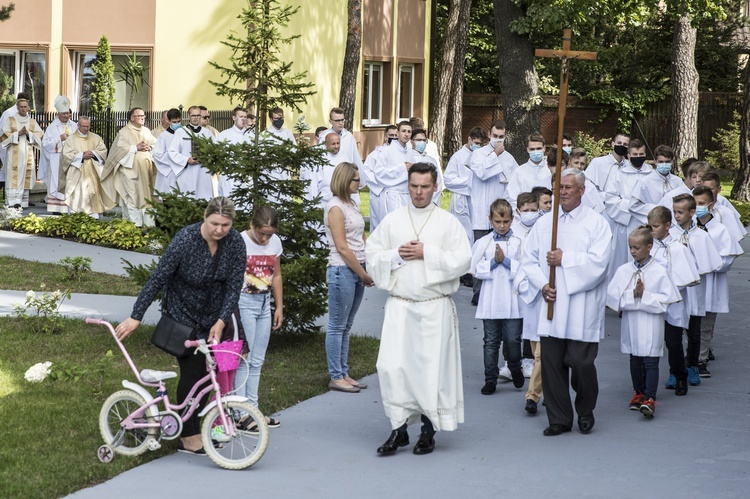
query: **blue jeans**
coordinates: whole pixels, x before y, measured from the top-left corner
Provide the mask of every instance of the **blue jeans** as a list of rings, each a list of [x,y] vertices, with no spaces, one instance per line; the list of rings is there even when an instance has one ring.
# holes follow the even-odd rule
[[[521,368],[521,350],[522,328],[522,319],[483,319],[484,339],[484,359],[485,381],[496,381],[499,373],[499,351],[501,340],[507,347],[507,354],[508,368],[512,370]]]
[[[244,389],[244,394],[240,391],[237,395],[244,395],[252,405],[258,406],[258,390],[261,371],[270,337],[272,322],[271,318],[270,305],[271,293],[253,294],[242,293],[239,300],[240,316],[250,351],[247,358],[249,365],[241,361],[235,375],[235,390],[247,379]]]
[[[364,285],[360,277],[355,274],[348,266],[327,266],[326,275],[328,290],[328,324],[326,336],[326,350],[329,373],[332,380],[336,380],[348,376],[349,367],[347,363],[349,344],[349,334],[354,318],[362,300],[364,289]]]
[[[656,395],[659,381],[659,357],[645,357],[635,356],[630,354],[630,368],[632,381],[634,390],[645,395],[646,398],[656,399]]]

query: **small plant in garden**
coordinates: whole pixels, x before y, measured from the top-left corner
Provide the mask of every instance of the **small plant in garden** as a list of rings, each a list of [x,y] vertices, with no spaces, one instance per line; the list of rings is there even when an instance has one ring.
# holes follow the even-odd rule
[[[100,384],[103,377],[103,375],[111,363],[114,358],[112,350],[108,350],[104,356],[95,362],[90,364],[82,365],[66,362],[55,364],[56,367],[52,368],[50,374],[50,379],[54,381],[69,381],[76,382],[85,377],[91,377]]]
[[[70,299],[71,295],[67,290],[63,292],[59,290],[51,293],[44,293],[38,296],[35,292],[31,290],[27,292],[25,303],[16,305],[14,309],[15,315],[26,320],[30,324],[33,331],[37,333],[53,333],[58,329],[62,317],[59,311],[60,307],[66,298]]]
[[[0,204],[0,229],[5,229],[11,227],[11,220],[17,219],[22,217],[22,209],[18,208],[8,207]]]
[[[717,169],[735,171],[740,168],[740,115],[735,111],[731,122],[724,128],[718,129],[713,138],[713,142],[718,145],[715,150],[706,150],[704,154],[705,160],[709,162],[711,166]]]
[[[66,271],[66,278],[70,280],[82,281],[81,280],[85,274],[91,271],[91,267],[92,259],[88,257],[77,257],[66,257],[57,262],[64,267]]]
[[[44,219],[37,217],[33,212],[27,216],[10,220],[10,226],[12,230],[27,233],[38,234],[44,232],[44,225],[45,227]]]
[[[51,371],[52,362],[46,361],[48,362],[38,363],[30,367],[25,373],[24,377],[28,382],[35,383],[39,383],[43,381],[50,375]]]

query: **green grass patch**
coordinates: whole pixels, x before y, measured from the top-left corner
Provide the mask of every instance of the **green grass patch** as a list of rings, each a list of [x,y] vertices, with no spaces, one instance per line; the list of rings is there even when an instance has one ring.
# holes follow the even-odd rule
[[[61,265],[57,264],[23,260],[9,256],[0,256],[0,289],[25,291],[32,290],[38,291],[42,290],[53,291],[57,289],[66,290],[75,293],[104,294],[126,296],[137,296],[141,288],[131,278],[103,273],[90,271],[83,273],[80,280],[67,278],[67,270]]]
[[[0,336],[4,344],[0,352],[0,425],[3,429],[3,444],[0,448],[0,497],[48,498],[64,496],[82,488],[102,482],[127,470],[176,450],[176,441],[163,442],[163,449],[136,457],[117,456],[110,464],[101,464],[95,454],[102,441],[98,428],[99,412],[104,399],[121,388],[121,379],[135,380],[115,342],[104,327],[86,325],[82,320],[64,319],[61,332],[53,335],[37,335],[29,332],[23,320],[16,318],[0,318]],[[273,334],[266,357],[259,393],[261,410],[270,414],[327,391],[328,377],[323,333],[301,335]],[[101,361],[109,349],[114,353],[104,374],[86,374],[77,382],[48,379],[40,383],[29,383],[23,378],[27,368],[39,362],[51,361],[53,366],[68,365],[84,369]],[[178,370],[176,360],[150,345],[149,340],[153,327],[144,326],[125,341],[138,368]],[[351,375],[358,378],[374,372],[379,342],[376,338],[352,336],[350,348]],[[168,389],[173,398],[176,392],[176,380],[169,380]]]
[[[721,194],[728,199],[739,213],[740,215],[741,221],[744,226],[748,226],[750,223],[750,203],[746,202],[738,201],[730,199],[731,191],[734,185],[733,181],[722,182],[721,189]]]

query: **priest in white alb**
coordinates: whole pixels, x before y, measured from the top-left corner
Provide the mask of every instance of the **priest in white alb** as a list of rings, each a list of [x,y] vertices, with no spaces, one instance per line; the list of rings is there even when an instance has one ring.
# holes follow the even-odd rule
[[[168,153],[168,149],[174,137],[177,130],[181,128],[182,112],[176,108],[172,108],[164,112],[167,123],[167,125],[158,136],[152,154],[157,173],[154,188],[155,192],[162,193],[170,193],[176,184],[176,178],[172,161]]]
[[[36,181],[36,165],[34,149],[41,149],[43,133],[36,121],[29,114],[29,102],[24,99],[19,99],[16,104],[18,112],[10,117],[3,123],[0,145],[6,152],[4,169],[6,174],[5,187],[5,193],[6,205],[18,208],[27,208],[29,204],[29,193]]]
[[[377,368],[385,412],[391,423],[392,432],[388,439],[377,451],[381,455],[392,454],[400,447],[410,444],[406,425],[422,421],[421,434],[413,450],[415,454],[428,454],[434,449],[434,432],[439,431],[453,431],[464,419],[464,404],[460,347],[457,314],[451,295],[459,288],[459,278],[469,270],[471,257],[470,246],[460,223],[451,214],[435,205],[431,200],[437,189],[437,169],[431,164],[417,163],[410,166],[408,181],[410,202],[386,216],[368,239],[366,249],[367,269],[377,286],[388,291]]]
[[[101,137],[90,131],[91,121],[89,117],[80,116],[77,130],[65,141],[62,150],[60,164],[61,175],[65,175],[65,199],[71,213],[83,212],[97,219],[100,214],[113,208],[116,202],[107,195],[102,186],[100,176],[103,170],[108,151]]]
[[[45,182],[47,186],[47,211],[51,213],[68,213],[68,207],[65,201],[65,175],[60,169],[60,160],[64,142],[77,128],[77,124],[71,120],[70,101],[67,97],[60,95],[55,99],[54,106],[57,112],[57,116],[48,127],[43,136],[38,179]]]
[[[594,426],[594,410],[598,395],[598,382],[595,364],[599,341],[604,332],[604,310],[606,294],[606,273],[610,254],[611,232],[606,218],[580,203],[586,187],[584,173],[574,168],[568,168],[561,173],[558,214],[551,212],[539,218],[527,237],[521,267],[532,286],[542,290],[543,303],[539,310],[538,331],[540,338],[542,366],[542,383],[549,425],[544,431],[544,435],[552,436],[571,431],[573,421],[573,411],[569,391],[571,384],[576,392],[575,407],[578,414],[578,425],[581,433],[588,433]],[[551,251],[553,216],[558,216],[558,231],[555,250]],[[550,266],[556,267],[556,280],[554,288],[549,285]],[[554,303],[553,320],[547,319],[548,303]]]
[[[233,126],[219,133],[216,139],[217,142],[225,141],[231,144],[251,143],[254,137],[254,133],[247,127],[248,114],[246,109],[238,106],[232,112]],[[221,196],[230,197],[238,184],[238,181],[228,178],[225,174],[215,175],[214,178],[218,186],[218,194]],[[248,188],[252,180],[251,179],[246,183]]]
[[[214,136],[212,132],[200,125],[201,119],[201,111],[199,106],[191,106],[188,110],[189,123],[176,131],[175,135],[168,148],[168,153],[173,165],[176,177],[176,187],[184,193],[193,192],[192,196],[197,199],[210,200],[218,195],[218,186],[214,185],[212,174],[192,154],[193,142],[196,138],[201,137],[213,140]]]

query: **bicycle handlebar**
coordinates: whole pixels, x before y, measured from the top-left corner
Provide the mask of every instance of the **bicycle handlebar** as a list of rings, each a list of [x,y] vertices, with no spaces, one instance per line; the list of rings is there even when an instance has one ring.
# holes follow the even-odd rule
[[[105,321],[101,319],[90,318],[86,318],[85,321],[87,324],[102,325],[106,324],[106,321]]]

